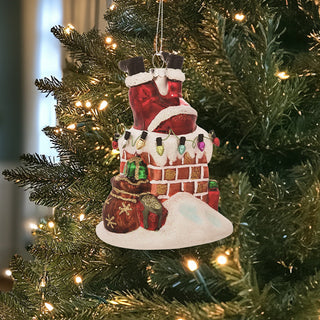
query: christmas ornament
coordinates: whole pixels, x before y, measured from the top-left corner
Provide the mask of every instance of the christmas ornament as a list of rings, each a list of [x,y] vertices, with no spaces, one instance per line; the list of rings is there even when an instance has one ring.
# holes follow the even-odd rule
[[[197,113],[182,97],[182,84],[186,76],[182,73],[183,56],[162,52],[162,36],[159,51],[157,46],[153,60],[154,68],[146,73],[143,58],[137,57],[121,61],[118,67],[128,75],[124,81],[129,89],[129,101],[133,114],[133,125],[131,129],[127,129],[125,134],[119,138],[120,164],[120,174],[111,179],[112,189],[103,206],[102,222],[97,226],[97,235],[108,244],[124,248],[150,250],[155,249],[173,249],[194,246],[219,240],[231,234],[233,228],[231,222],[217,211],[218,189],[209,180],[208,162],[212,159],[213,143],[204,143],[204,138],[212,139],[209,133],[196,125]],[[163,66],[157,68],[154,63],[159,57]],[[127,143],[129,137],[136,143]],[[160,21],[160,15],[158,19],[158,28]],[[159,4],[161,12],[161,0]]]

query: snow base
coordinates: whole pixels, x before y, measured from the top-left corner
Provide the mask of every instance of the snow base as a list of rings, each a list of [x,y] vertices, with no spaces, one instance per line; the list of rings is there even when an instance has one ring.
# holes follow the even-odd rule
[[[204,202],[194,197],[192,194],[184,192],[178,192],[162,204],[168,209],[168,216],[165,224],[159,231],[150,231],[140,227],[133,231],[126,233],[117,233],[111,232],[104,228],[103,222],[99,223],[96,228],[96,233],[101,240],[111,245],[124,248],[142,250],[154,250],[175,249],[195,246],[213,242],[224,238],[228,236],[232,233],[233,229],[232,223],[217,211]]]

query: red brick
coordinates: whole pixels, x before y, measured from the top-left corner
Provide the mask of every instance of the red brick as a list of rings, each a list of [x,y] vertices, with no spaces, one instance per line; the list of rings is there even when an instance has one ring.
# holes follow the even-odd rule
[[[176,193],[181,191],[181,183],[171,183],[167,185],[169,186],[169,196],[171,196],[175,194]]]
[[[167,191],[167,184],[151,184],[151,194],[156,195],[154,196],[162,195],[166,195]]]
[[[194,194],[194,182],[184,182],[183,185],[183,189],[184,191],[189,193]]]
[[[148,171],[148,179],[151,180],[162,180],[162,171],[161,169],[157,169],[149,168]]]
[[[189,167],[182,167],[184,168],[180,168],[176,169],[178,170],[178,175],[177,179],[188,179],[189,177]]]
[[[187,151],[186,154],[185,152],[183,159],[184,157],[184,164],[195,164],[195,159],[196,161],[195,156],[193,159]]]
[[[191,179],[200,179],[201,177],[201,167],[197,166],[195,167],[191,167]]]
[[[176,169],[164,169],[164,180],[175,180],[176,178]]]
[[[198,182],[197,184],[197,188],[196,193],[203,193],[208,191],[208,182],[204,181],[206,182]]]
[[[202,173],[204,175],[200,178],[209,178],[209,171],[208,166],[204,166],[202,169]]]

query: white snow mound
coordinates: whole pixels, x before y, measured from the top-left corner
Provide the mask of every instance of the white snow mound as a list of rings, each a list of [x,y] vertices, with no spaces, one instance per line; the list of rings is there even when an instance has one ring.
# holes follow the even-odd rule
[[[111,245],[130,249],[149,250],[175,249],[194,246],[213,242],[229,236],[233,232],[233,227],[231,222],[217,211],[204,202],[196,198],[192,194],[185,192],[179,192],[163,203],[168,211],[168,216],[165,224],[159,231],[153,231],[147,230],[141,227],[133,231],[126,233],[113,233],[104,228],[103,221],[97,225],[96,232],[99,238],[103,241]]]

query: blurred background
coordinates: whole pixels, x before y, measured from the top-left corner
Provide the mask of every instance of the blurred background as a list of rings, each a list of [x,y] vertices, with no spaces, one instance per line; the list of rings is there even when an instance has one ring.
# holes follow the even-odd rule
[[[65,53],[58,40],[51,34],[50,29],[55,25],[66,25],[71,24],[80,32],[84,32],[94,28],[104,32],[106,24],[103,16],[106,9],[112,4],[112,0],[13,0],[0,2],[0,146],[0,173],[5,169],[13,168],[19,165],[19,156],[23,153],[38,153],[56,157],[55,150],[51,147],[50,142],[41,131],[46,125],[55,125],[55,103],[54,99],[38,92],[34,84],[35,79],[53,76],[61,79],[65,57]],[[38,223],[41,217],[52,214],[52,209],[34,205],[28,199],[28,192],[20,189],[15,185],[4,180],[1,174],[0,179],[0,270],[8,267],[11,256],[16,253],[26,256],[25,248],[31,240],[31,232],[33,225]]]

